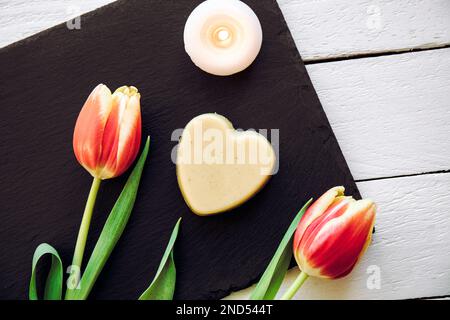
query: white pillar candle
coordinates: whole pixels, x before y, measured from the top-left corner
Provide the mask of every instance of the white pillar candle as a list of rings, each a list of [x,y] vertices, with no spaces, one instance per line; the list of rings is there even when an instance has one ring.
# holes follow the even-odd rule
[[[184,39],[185,49],[190,58],[200,69],[212,74],[222,76],[230,75],[241,71],[245,69],[254,61],[260,50],[262,42],[262,29],[259,21],[256,15],[250,7],[244,3],[238,0],[207,0],[202,3],[193,10],[186,22],[184,32]]]

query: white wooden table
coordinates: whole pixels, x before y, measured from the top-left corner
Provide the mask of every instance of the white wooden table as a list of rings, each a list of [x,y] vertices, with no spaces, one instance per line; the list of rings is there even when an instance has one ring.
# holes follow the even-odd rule
[[[372,246],[351,275],[338,281],[308,280],[296,297],[302,299],[390,299],[450,296],[450,0],[278,0],[329,119],[353,174],[364,197],[372,197],[378,204],[377,229]],[[112,1],[111,0],[0,0],[0,48]],[[252,288],[232,294],[230,298],[246,298]],[[296,275],[297,270],[291,270],[283,286],[285,289]],[[369,284],[380,271],[380,288]]]

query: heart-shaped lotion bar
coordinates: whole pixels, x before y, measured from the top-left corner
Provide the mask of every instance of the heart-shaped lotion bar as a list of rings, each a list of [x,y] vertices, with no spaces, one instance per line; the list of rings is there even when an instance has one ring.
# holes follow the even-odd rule
[[[197,116],[186,125],[179,143],[177,154],[177,176],[180,189],[185,200],[192,211],[199,215],[209,215],[227,211],[240,205],[257,193],[265,184],[273,173],[276,161],[275,153],[272,146],[264,136],[254,131],[236,131],[230,121],[221,115],[211,113]]]

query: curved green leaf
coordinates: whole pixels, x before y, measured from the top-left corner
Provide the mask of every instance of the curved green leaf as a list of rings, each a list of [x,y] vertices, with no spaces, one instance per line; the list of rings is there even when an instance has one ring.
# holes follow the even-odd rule
[[[140,181],[143,169],[148,153],[150,141],[150,137],[148,137],[144,148],[141,155],[127,181],[126,184],[109,215],[90,258],[83,274],[81,278],[79,286],[75,289],[68,289],[66,293],[66,300],[83,300],[87,298],[93,286],[110,255],[123,232],[131,214],[135,202]]]
[[[251,300],[273,300],[275,297],[279,289],[287,271],[292,257],[292,239],[299,221],[311,203],[312,199],[310,199],[296,215],[284,236],[272,259],[255,288],[250,297]]]
[[[168,245],[161,261],[155,277],[150,285],[139,298],[139,300],[172,300],[174,294],[176,278],[176,270],[173,255],[173,250],[175,242],[177,237],[181,219],[181,217],[176,224],[172,232]]]
[[[62,292],[63,273],[63,269],[62,262],[58,253],[52,246],[46,243],[41,243],[36,249],[33,256],[32,265],[32,272],[29,289],[29,300],[38,300],[38,297],[36,281],[36,267],[41,257],[49,253],[52,257],[51,267],[47,277],[45,286],[44,295],[44,300],[61,300]]]

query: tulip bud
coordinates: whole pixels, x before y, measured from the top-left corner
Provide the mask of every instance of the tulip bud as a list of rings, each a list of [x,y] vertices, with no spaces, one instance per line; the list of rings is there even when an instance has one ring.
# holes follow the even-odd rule
[[[324,194],[308,208],[298,225],[294,236],[293,249],[295,258],[302,272],[310,276],[335,279],[343,277],[349,274],[370,243],[375,220],[376,205],[370,200],[356,200],[349,196],[344,195],[344,187],[334,187]]]
[[[118,176],[128,169],[136,157],[139,150],[141,138],[141,126],[140,95],[135,87],[124,86],[119,88],[112,94],[106,85],[100,84],[92,92],[85,103],[77,119],[73,139],[73,146],[76,157],[80,164],[95,178],[103,180]]]

